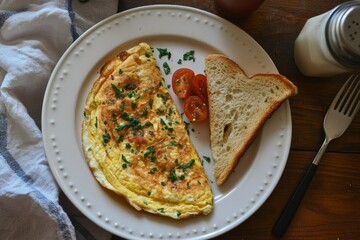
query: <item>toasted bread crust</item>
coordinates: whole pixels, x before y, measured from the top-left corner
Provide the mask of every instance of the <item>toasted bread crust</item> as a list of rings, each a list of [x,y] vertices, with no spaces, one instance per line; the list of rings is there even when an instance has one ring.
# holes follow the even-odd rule
[[[236,166],[239,160],[254,140],[266,121],[284,101],[286,101],[289,97],[297,94],[297,89],[295,85],[285,77],[279,74],[257,74],[250,77],[246,75],[240,66],[232,60],[223,55],[217,54],[207,55],[205,63],[208,82],[209,112],[211,146],[215,161],[214,174],[218,185],[222,185],[227,179]],[[237,139],[229,154],[219,154],[219,151],[225,152],[225,148],[219,145],[225,145],[229,142],[223,142],[219,141],[219,128],[224,127],[224,133],[227,126],[223,126],[226,121],[222,118],[230,117],[225,114],[219,114],[219,111],[224,111],[219,108],[218,103],[223,101],[225,92],[227,94],[232,91],[238,80],[245,84],[252,83],[264,81],[264,80],[279,88],[284,89],[284,92],[280,92],[280,96],[272,100],[271,103],[261,109],[261,116],[256,116],[256,118],[248,120],[248,122],[257,122],[250,129],[246,129],[246,135]],[[231,81],[234,84],[225,84],[221,86],[226,89],[222,94],[216,94],[219,92],[217,83],[218,79]],[[247,102],[233,100],[237,105],[236,109],[243,109],[239,104],[247,104]],[[241,126],[238,122],[233,121],[227,125]],[[229,103],[225,102],[221,105],[225,106]],[[231,141],[231,135],[226,141]],[[211,70],[216,66],[217,70]],[[240,124],[248,124],[246,121]],[[224,159],[230,155],[229,159]],[[243,114],[239,111],[237,114]],[[232,131],[239,131],[237,129]]]

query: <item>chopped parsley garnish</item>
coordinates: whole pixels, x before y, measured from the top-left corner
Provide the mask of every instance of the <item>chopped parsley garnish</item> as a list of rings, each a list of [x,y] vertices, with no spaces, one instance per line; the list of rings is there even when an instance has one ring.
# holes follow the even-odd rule
[[[190,123],[185,121],[184,120],[186,130],[189,135],[189,129]]]
[[[149,174],[154,174],[157,169],[155,166],[151,168],[149,172]]]
[[[149,146],[151,147],[148,147],[146,152],[144,154],[144,158],[146,158],[150,159],[151,162],[155,162],[156,160],[156,158],[154,154],[155,154],[155,147],[153,146]]]
[[[174,128],[167,126],[166,125],[165,130],[169,130],[167,131],[172,132],[174,131]]]
[[[124,155],[121,156],[121,157],[124,162],[128,164],[130,164],[130,161],[129,163]]]
[[[164,109],[158,109],[156,112],[157,115],[163,115],[161,114],[165,113],[166,110]]]
[[[166,75],[168,75],[171,71],[170,67],[167,62],[164,62],[163,64],[163,68]]]
[[[168,176],[168,178],[173,184],[176,181],[180,180],[184,180],[185,179],[185,175],[179,175],[181,176],[176,175],[176,168],[173,168],[170,172]],[[193,159],[191,159],[187,164],[183,165],[179,165],[177,168],[183,169],[184,174],[185,173],[187,169],[191,167],[194,163],[196,161]],[[177,158],[175,161],[176,166],[177,164],[178,166],[179,161]]]
[[[113,91],[114,89],[115,97],[117,98],[121,98],[125,97],[123,93],[123,90],[118,88],[116,85],[112,84],[111,84]]]
[[[160,121],[162,125],[166,126],[166,123],[163,118],[160,118]]]
[[[144,108],[144,111],[139,115],[142,117],[146,118],[148,114],[148,112],[147,108]]]
[[[94,124],[97,129],[98,127],[98,120],[97,115],[95,119],[95,124]]]
[[[118,143],[122,142],[124,140],[124,136],[122,135],[120,135],[117,140]]]
[[[179,59],[177,63],[180,64],[182,64],[182,59]]]
[[[129,91],[131,92],[127,92],[129,93],[127,94],[129,98],[132,98],[134,95],[135,94],[134,91]]]
[[[195,62],[195,55],[194,57],[195,52],[196,51],[192,50],[188,52],[186,52],[183,56],[183,60],[186,61],[191,61]]]
[[[150,122],[147,122],[142,126],[147,127],[153,126],[154,125]]]
[[[169,108],[168,111],[168,116],[171,116],[174,112],[172,108]]]
[[[168,48],[157,48],[157,49],[159,52],[159,58],[162,58],[163,56],[167,56],[170,61],[171,56],[171,52],[166,49]]]
[[[199,112],[197,110],[195,113],[195,120],[198,120],[199,118]]]
[[[153,90],[154,92],[155,87],[153,86],[151,86],[148,91],[149,91],[149,94],[152,94]]]
[[[132,165],[132,163],[128,161],[124,155],[122,155],[121,158],[124,163],[123,162],[122,167],[123,169],[127,168],[127,167]]]
[[[192,159],[186,164],[180,164],[178,167],[178,168],[183,170],[184,171],[185,171],[191,167],[195,162],[195,161],[196,160]]]
[[[121,111],[121,117],[126,120],[130,119],[129,118],[129,116],[127,112],[123,111],[122,113]]]
[[[107,146],[105,145],[110,141],[111,137],[110,139],[110,135],[106,130],[105,132],[102,136],[103,140],[103,146]]]
[[[153,107],[153,99],[150,99],[148,103],[149,103],[149,106],[151,110]]]
[[[120,131],[124,129],[125,128],[132,128],[134,134],[135,132],[135,131],[142,128],[140,121],[134,117],[130,116],[125,112],[122,112],[121,115],[121,117],[125,120],[129,122],[129,123],[126,124],[122,123],[117,126],[119,127],[116,127],[116,131]]]
[[[204,156],[203,155],[204,160],[208,162],[209,164],[211,161],[210,157]]]
[[[120,110],[123,111],[125,107],[125,103],[126,102],[122,101],[120,106]]]
[[[136,89],[136,85],[134,84],[130,84],[128,83],[124,85],[124,88],[127,90],[135,90]]]
[[[157,97],[162,99],[164,104],[167,102],[168,98],[168,96],[164,94],[157,94]]]
[[[111,116],[112,117],[112,121],[116,123],[117,121],[117,117],[115,113],[113,112]]]
[[[164,208],[161,208],[157,209],[157,211],[161,213],[165,213]]]
[[[173,184],[178,178],[175,172],[175,169],[172,169],[169,174],[168,176],[168,180],[169,178]]]
[[[148,150],[144,155],[144,157],[148,157],[148,155],[156,153],[155,152],[155,147],[153,146],[151,146],[146,149]]]
[[[179,146],[177,147],[183,148],[184,146],[182,144],[175,141],[171,141],[167,146],[169,147],[174,146]]]
[[[171,170],[168,176],[168,179],[173,183],[178,180],[184,180],[185,178],[185,176],[183,175],[177,176],[175,170],[175,168]]]
[[[122,69],[119,69],[118,74],[119,72],[119,75],[123,73]]]
[[[171,122],[167,124],[162,118],[160,118],[160,122],[164,127],[163,126],[162,130],[168,130],[169,132],[173,132],[174,130],[174,128],[170,126],[172,126],[172,123]]]
[[[129,122],[127,123],[121,123],[114,129],[118,132],[126,128],[131,128],[133,132],[133,134],[135,134],[137,130],[142,129],[145,127],[153,126],[154,125],[150,122],[146,122],[143,126],[141,123],[137,118],[130,116],[125,112],[122,112],[120,117],[127,121]]]

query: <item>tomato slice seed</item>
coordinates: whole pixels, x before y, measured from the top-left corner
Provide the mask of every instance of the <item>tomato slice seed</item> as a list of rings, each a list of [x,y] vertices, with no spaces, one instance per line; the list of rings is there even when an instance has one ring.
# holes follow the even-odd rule
[[[184,99],[192,95],[191,82],[195,74],[194,73],[191,69],[185,68],[181,68],[177,70],[173,73],[172,80],[172,87],[174,92],[179,98]]]
[[[197,96],[189,96],[184,102],[184,112],[188,119],[192,122],[199,122],[203,121],[207,118],[208,114],[207,106],[201,98]]]
[[[193,77],[191,84],[192,91],[206,103],[207,103],[208,99],[207,92],[207,80],[205,75],[201,74],[198,74]]]

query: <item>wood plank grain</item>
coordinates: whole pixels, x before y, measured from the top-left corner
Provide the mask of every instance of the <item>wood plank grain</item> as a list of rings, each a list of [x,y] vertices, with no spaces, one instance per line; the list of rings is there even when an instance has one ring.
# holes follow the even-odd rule
[[[348,154],[326,153],[300,206],[288,230],[282,239],[356,239],[360,234],[359,224],[360,220],[360,154]],[[287,201],[297,186],[304,173],[307,166],[311,161],[315,154],[314,152],[310,152],[297,151],[291,153],[284,173],[273,193],[261,208],[251,217],[241,225],[216,239],[251,239],[277,239],[271,235],[272,228],[276,220],[280,214]]]

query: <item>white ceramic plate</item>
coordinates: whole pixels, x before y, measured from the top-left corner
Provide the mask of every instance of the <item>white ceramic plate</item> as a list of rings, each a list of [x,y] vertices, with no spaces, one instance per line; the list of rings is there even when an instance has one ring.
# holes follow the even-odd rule
[[[204,160],[204,167],[211,184],[214,195],[214,212],[207,216],[199,216],[178,221],[137,211],[122,198],[104,189],[96,182],[87,165],[81,150],[81,127],[86,96],[96,78],[100,68],[108,58],[140,42],[148,42],[154,49],[154,54],[158,56],[158,48],[166,48],[173,54],[170,60],[165,58],[157,59],[160,67],[166,60],[173,72],[180,67],[189,67],[197,73],[204,73],[204,57],[210,53],[222,53],[234,60],[245,70],[247,74],[277,72],[276,68],[266,52],[247,34],[236,26],[221,18],[207,12],[187,7],[171,5],[153,5],[129,10],[113,16],[97,24],[82,35],[66,52],[56,66],[47,87],[43,106],[42,121],[43,136],[46,152],[51,169],[62,190],[78,209],[98,225],[115,234],[126,238],[179,239],[198,239],[215,237],[237,226],[251,216],[264,202],[272,192],[281,176],[287,160],[291,138],[291,116],[288,102],[283,104],[268,121],[255,141],[240,161],[232,175],[222,187],[216,187],[212,171],[213,160],[209,163]],[[190,136],[200,156],[211,156],[208,127],[207,123],[190,125]],[[195,50],[195,62],[185,61],[180,65],[177,60],[182,58],[184,53],[191,50]],[[182,109],[178,99],[174,98],[180,113]],[[165,76],[167,82],[171,84],[171,74]],[[173,97],[173,92],[169,89]]]

